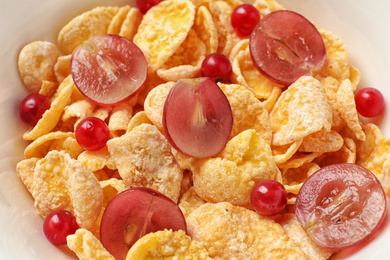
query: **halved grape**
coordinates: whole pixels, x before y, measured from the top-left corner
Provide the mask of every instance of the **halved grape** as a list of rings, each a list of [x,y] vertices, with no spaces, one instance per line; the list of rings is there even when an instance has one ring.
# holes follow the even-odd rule
[[[126,190],[119,194],[110,201],[106,208],[102,217],[100,232],[100,238],[103,245],[117,260],[125,259],[128,251],[133,244],[141,237],[149,233],[171,228],[174,232],[181,229],[187,232],[186,222],[183,214],[177,204],[161,193],[152,189],[143,187],[139,187]]]
[[[71,71],[72,77],[78,89],[89,99],[101,105],[113,105],[130,98],[138,92],[146,79],[147,73],[147,63],[144,55],[140,49],[131,41],[118,35],[98,35],[90,38],[73,51],[71,61]]]
[[[165,102],[163,113],[163,120],[164,132],[173,147],[182,153],[192,157],[201,158],[211,157],[219,153],[226,145],[231,133],[233,122],[233,118],[231,108],[228,100],[225,95],[216,83],[211,78],[198,78],[196,79],[183,79],[178,81],[170,91]]]
[[[271,80],[277,83],[288,86],[294,82],[300,77],[306,75],[315,75],[320,69],[324,63],[326,56],[326,49],[321,35],[313,24],[301,15],[295,12],[287,10],[280,10],[271,13],[262,18],[254,30],[250,37],[250,50],[252,59],[254,64],[259,71]]]
[[[352,163],[341,163],[323,167],[305,181],[298,194],[295,205],[295,212],[298,219],[311,238],[322,247],[334,249],[342,249],[356,245],[366,240],[373,235],[385,218],[387,204],[385,192],[375,175],[365,168]]]

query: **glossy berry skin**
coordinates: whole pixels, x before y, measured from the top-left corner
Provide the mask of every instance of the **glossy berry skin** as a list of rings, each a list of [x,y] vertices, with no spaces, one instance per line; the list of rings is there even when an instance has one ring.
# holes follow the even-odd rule
[[[201,71],[202,77],[208,77],[212,79],[213,81],[218,82],[228,82],[232,73],[232,67],[229,59],[224,55],[220,53],[215,53],[208,55],[203,62],[201,67]]]
[[[384,98],[381,92],[378,90],[374,88],[363,88],[356,93],[355,98],[356,108],[359,114],[360,114],[365,117],[375,117],[382,113],[382,112],[385,108],[385,103]]]
[[[110,132],[105,122],[97,117],[89,117],[82,120],[77,126],[75,132],[77,142],[87,151],[96,151],[101,149],[105,147],[107,142],[110,138]]]
[[[144,14],[151,8],[156,5],[160,3],[163,0],[137,0],[137,6],[141,13]]]
[[[235,30],[237,35],[241,37],[249,36],[260,20],[260,14],[259,12],[253,5],[249,4],[243,4],[238,6],[233,10],[231,18],[231,22],[232,26]]]
[[[19,110],[19,114],[22,121],[27,124],[31,126],[35,126],[39,120],[45,112],[45,111],[49,109],[51,104],[50,100],[45,96],[40,94],[34,93],[36,94],[31,94],[25,97],[20,104]]]
[[[262,215],[267,216],[271,216],[279,213],[283,211],[287,204],[287,193],[283,185],[277,181],[271,180],[266,180],[258,183],[254,187],[251,192],[251,203],[256,212]]]
[[[45,219],[43,225],[43,230],[46,237],[52,244],[57,245],[63,245],[67,243],[66,238],[69,234],[70,235],[74,234],[79,227],[76,221],[76,219],[72,214],[72,213],[66,210],[55,210],[48,215]]]

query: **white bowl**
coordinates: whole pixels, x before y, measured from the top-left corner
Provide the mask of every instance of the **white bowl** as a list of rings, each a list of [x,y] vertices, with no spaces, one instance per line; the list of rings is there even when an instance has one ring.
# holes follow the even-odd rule
[[[22,140],[22,135],[26,128],[20,121],[18,115],[18,105],[20,101],[26,94],[17,72],[17,57],[20,50],[25,44],[35,40],[47,40],[55,43],[58,30],[74,16],[99,5],[107,5],[107,1],[101,0],[59,0],[55,1],[45,0],[0,0],[1,37],[0,42],[0,113],[2,122],[0,124],[0,214],[0,259],[27,259],[31,260],[38,259],[73,259],[74,255],[65,247],[56,247],[50,244],[43,235],[42,226],[42,219],[36,214],[31,197],[17,177],[15,169],[16,163],[23,159],[23,151],[27,143]],[[368,1],[364,0],[279,0],[285,6],[304,15],[320,27],[332,32],[340,37],[346,45],[353,65],[360,69],[362,77],[360,87],[375,87],[382,91],[386,99],[390,96],[389,82],[390,68],[390,49],[388,45],[390,41],[390,32],[387,27],[390,23],[390,17],[387,13],[390,9],[390,2],[385,0]],[[390,225],[387,219],[383,229],[372,239],[362,247],[344,251],[332,258],[336,259],[385,259],[390,257]],[[390,116],[386,113],[373,121],[379,125],[384,135],[390,138]],[[110,5],[122,5],[136,2],[123,0],[110,0]]]

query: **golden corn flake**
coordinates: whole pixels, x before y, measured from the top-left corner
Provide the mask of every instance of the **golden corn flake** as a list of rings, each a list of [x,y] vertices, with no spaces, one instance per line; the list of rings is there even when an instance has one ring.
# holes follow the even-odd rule
[[[236,205],[240,205],[250,207],[250,193],[255,184],[265,179],[280,180],[280,173],[275,163],[270,147],[262,137],[254,130],[246,130],[229,141],[225,148],[221,153],[219,157],[202,160],[194,164],[193,171],[193,180],[196,193],[205,200],[211,202],[219,202],[226,201]]]
[[[85,99],[84,100],[80,100],[73,103],[65,107],[64,111],[62,115],[62,121],[66,121],[71,120],[70,124],[74,124],[74,130],[79,122],[84,119],[92,115],[93,112],[96,106],[95,104]]]
[[[212,16],[215,26],[217,30],[218,38],[218,47],[217,52],[224,54],[225,56],[229,57],[231,51],[235,45],[240,39],[236,34],[230,22],[225,22],[230,20],[230,18],[233,11],[233,7],[229,5],[226,1],[210,1],[209,6],[209,10]]]
[[[315,163],[306,163],[301,166],[297,168],[283,169],[282,171],[282,175],[283,179],[282,183],[285,187],[288,194],[289,193],[298,194],[299,190],[308,177],[321,168],[320,167],[320,166]]]
[[[325,63],[319,72],[317,77],[327,77],[329,76],[334,78],[341,82],[342,81],[350,78],[350,66],[349,57],[344,44],[341,39],[329,32],[322,29],[318,29],[323,38],[327,53]]]
[[[130,249],[127,255],[126,260],[140,259],[161,260],[188,259],[207,260],[211,259],[202,243],[195,242],[182,230],[174,231],[165,229],[165,230],[150,233],[140,238]]]
[[[24,134],[23,137],[26,140],[35,140],[40,137],[50,132],[56,125],[59,121],[64,110],[71,96],[72,92],[72,86],[70,85],[60,86],[55,95],[55,99],[52,101],[51,106],[43,115],[41,119],[37,123],[34,128]]]
[[[58,87],[59,84],[56,82],[44,80],[42,80],[42,84],[40,88],[38,93],[47,97],[49,97],[53,95],[56,91]]]
[[[194,30],[190,30],[188,35],[186,39],[182,44],[176,51],[157,71],[157,75],[164,80],[169,81],[177,81],[184,78],[193,78],[200,74],[200,70],[203,62],[206,56],[206,49],[205,45],[198,36]]]
[[[147,96],[144,103],[144,109],[147,116],[160,131],[162,131],[163,127],[163,125],[162,121],[164,104],[169,92],[174,85],[176,83],[172,82],[168,82],[160,85],[151,90]]]
[[[322,155],[315,159],[315,162],[322,167],[328,165],[339,163],[355,163],[356,161],[356,145],[353,139],[348,138],[344,138],[344,142],[343,145],[338,151],[326,153]]]
[[[107,205],[115,196],[129,188],[124,182],[125,181],[115,178],[110,178],[110,179],[102,181],[100,181],[100,184],[102,188],[104,196],[103,207],[105,208]]]
[[[129,132],[135,128],[135,127],[145,123],[146,124],[153,124],[149,119],[146,114],[145,111],[139,111],[132,117],[128,125],[126,132]]]
[[[36,41],[31,43],[30,43],[23,47],[19,54],[18,62],[18,66],[19,74],[28,92],[33,93],[38,93],[41,87],[43,80],[57,82],[54,71],[54,67],[57,61],[59,54],[56,47],[53,43],[45,41]]]
[[[282,227],[272,220],[263,217],[251,210],[230,204],[226,202],[222,202],[216,204],[208,203],[199,207],[188,216],[187,221],[188,232],[194,241],[203,243],[212,259],[305,259],[305,255],[284,232]]]
[[[318,246],[308,235],[302,227],[298,221],[295,215],[291,213],[287,214],[284,214],[280,220],[276,221],[281,224],[286,235],[303,251],[306,256],[306,259],[311,259],[322,260],[329,259],[335,251]]]
[[[128,103],[124,102],[123,102],[119,104],[115,106],[114,106],[109,119],[108,127],[112,134],[117,137],[122,135],[127,132],[128,125],[132,117],[133,113],[133,108]]]
[[[236,82],[241,85],[252,91],[256,98],[261,99],[268,99],[275,86],[276,87],[283,88],[283,86],[276,84],[272,82],[260,73],[254,65],[251,56],[249,49],[249,39],[244,39],[237,43],[234,47],[230,55],[230,59],[232,64],[232,68],[233,76]]]
[[[280,164],[278,164],[278,166],[280,169],[284,169],[297,168],[305,164],[305,163],[309,163],[316,159],[317,158],[323,154],[318,152],[309,153],[305,153],[297,152],[291,158],[285,162]]]
[[[151,9],[144,15],[133,42],[142,50],[146,57],[149,67],[154,71],[161,67],[175,52],[185,40],[190,30],[194,23],[195,15],[195,6],[190,0],[165,0],[158,5]]]
[[[58,82],[61,82],[71,74],[70,67],[71,58],[71,54],[63,56],[59,56],[56,63],[55,64],[54,69],[55,75],[56,77]]]
[[[362,129],[361,123],[356,109],[355,98],[353,90],[352,85],[349,79],[345,79],[341,84],[337,92],[337,99],[338,111],[340,112],[341,116],[346,122],[348,126],[355,134],[357,139],[361,141],[364,141],[366,137]]]
[[[84,228],[88,229],[93,227],[102,207],[103,197],[103,193],[98,181],[91,171],[76,160],[72,159],[68,154],[62,151],[51,151],[44,158],[37,161],[36,166],[33,172],[27,172],[32,175],[26,176],[22,176],[22,179],[29,179],[28,183],[25,187],[30,187],[29,190],[35,201],[34,204],[39,214],[43,217],[47,216],[50,212],[59,209],[64,209],[68,210],[74,214],[79,225]],[[18,172],[22,174],[26,172]]]
[[[291,144],[289,144],[281,146],[272,146],[272,153],[277,164],[280,164],[285,162],[293,156],[298,150],[303,141],[303,139],[299,139],[301,140],[296,141]]]
[[[59,34],[57,39],[60,50],[66,55],[71,54],[76,47],[92,36],[94,36],[102,34],[106,34],[109,26],[113,18],[117,13],[120,7],[108,6],[106,7],[97,7],[78,16],[74,18],[60,30]]]
[[[320,82],[312,77],[308,76],[303,76],[294,83],[285,91],[281,95],[270,114],[271,127],[274,134],[273,137],[273,144],[279,146],[291,143],[301,139],[311,134],[319,131],[323,129],[329,131],[332,125],[332,108],[325,93],[324,89]]]
[[[115,258],[104,248],[99,239],[94,236],[91,232],[85,229],[78,229],[75,234],[67,236],[67,245],[72,251],[76,253],[77,257],[81,260],[92,260],[90,259],[99,260],[115,260]]]
[[[194,187],[193,186],[187,190],[182,196],[178,205],[186,219],[190,214],[192,212],[197,208],[206,203],[206,201],[201,198],[196,192]]]
[[[213,54],[211,53],[216,53],[218,48],[218,35],[217,30],[214,23],[211,15],[209,11],[206,6],[201,6],[197,11],[197,13],[195,23],[195,30],[200,38],[203,42],[205,44],[206,50],[206,55]]]
[[[106,167],[112,170],[116,170],[116,166],[115,162],[108,151],[107,147],[104,148],[98,151],[85,151],[81,153],[78,157],[78,161],[82,163],[89,169],[93,172],[95,172],[102,169]]]
[[[131,8],[127,14],[124,20],[120,29],[119,35],[126,38],[132,41],[137,31],[138,27],[142,20],[143,15],[142,14],[139,10],[138,8]]]
[[[350,79],[352,86],[353,91],[356,91],[358,84],[359,86],[361,76],[360,73],[360,72],[356,67],[352,66],[350,66]]]
[[[343,145],[344,141],[343,137],[337,132],[333,131],[320,130],[320,131],[311,134],[303,138],[303,141],[298,150],[300,152],[308,153],[309,152],[317,152],[321,153],[338,151]]]
[[[158,76],[156,71],[154,71],[148,70],[148,77],[147,77],[145,82],[144,82],[143,86],[137,95],[138,95],[137,102],[138,105],[144,106],[144,103],[147,96],[151,90],[160,85],[166,83],[166,81],[162,79]]]
[[[120,7],[118,11],[112,19],[108,27],[107,32],[109,34],[119,34],[123,23],[127,15],[131,8],[131,6],[127,5]]]
[[[159,131],[156,127],[148,124],[143,124],[136,127],[131,131],[120,137],[114,138],[107,142],[108,150],[116,163],[119,173],[126,184],[130,187],[148,187],[159,191],[177,203],[180,193],[181,183],[183,176],[182,172],[174,157],[171,152],[170,144],[166,139]]]
[[[248,129],[252,129],[256,130],[267,143],[271,144],[272,139],[272,135],[268,113],[263,104],[248,90],[246,88],[236,84],[229,84],[217,83],[222,90],[226,96],[230,104],[233,116],[233,126],[231,134],[231,138],[237,135],[243,131]]]
[[[16,167],[16,173],[17,171],[19,177],[30,193],[34,188],[34,182],[33,178],[30,177],[34,175],[34,171],[37,163],[40,159],[41,158],[31,158],[29,159],[25,159],[19,162]]]
[[[283,6],[276,1],[274,0],[256,0],[253,5],[258,9],[262,17],[274,11],[285,9]]]
[[[24,152],[24,155],[26,159],[28,159],[34,157],[41,158],[45,157],[48,152],[51,145],[55,140],[62,139],[66,139],[66,138],[74,136],[74,133],[70,132],[51,132],[38,138],[27,146]]]

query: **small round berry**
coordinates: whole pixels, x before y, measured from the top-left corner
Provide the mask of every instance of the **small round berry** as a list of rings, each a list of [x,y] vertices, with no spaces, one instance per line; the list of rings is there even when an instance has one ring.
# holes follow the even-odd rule
[[[110,138],[110,132],[105,122],[97,117],[89,117],[82,120],[77,126],[75,132],[76,140],[85,150],[90,151],[96,151],[101,149],[105,147],[107,142]]]
[[[378,90],[374,88],[363,88],[356,93],[355,98],[356,108],[359,114],[365,117],[373,117],[377,116],[382,113],[382,112],[385,108],[385,103],[384,98],[381,92]]]
[[[69,234],[70,235],[74,234],[79,227],[76,221],[76,219],[72,214],[72,213],[66,210],[55,210],[48,215],[45,219],[43,223],[43,230],[46,237],[52,244],[57,245],[63,245],[67,243],[66,238]]]
[[[231,22],[232,26],[235,30],[237,35],[241,37],[249,36],[252,32],[260,20],[260,14],[259,12],[253,5],[249,4],[241,4],[234,9],[231,16]]]
[[[160,3],[163,0],[137,0],[137,6],[141,13],[144,14],[151,8],[156,5]]]
[[[45,112],[45,111],[49,109],[51,104],[50,100],[45,96],[40,94],[34,93],[36,94],[31,94],[25,97],[21,102],[19,108],[19,114],[22,121],[27,124],[31,126],[35,126]]]
[[[224,55],[220,53],[215,53],[208,55],[203,62],[201,68],[201,73],[203,77],[208,77],[212,79],[213,81],[218,82],[228,82],[232,73],[232,67],[229,59]]]
[[[251,192],[251,202],[252,206],[260,215],[269,216],[277,214],[283,211],[287,204],[287,193],[283,185],[277,181],[271,180],[267,180],[259,182],[255,185]]]

